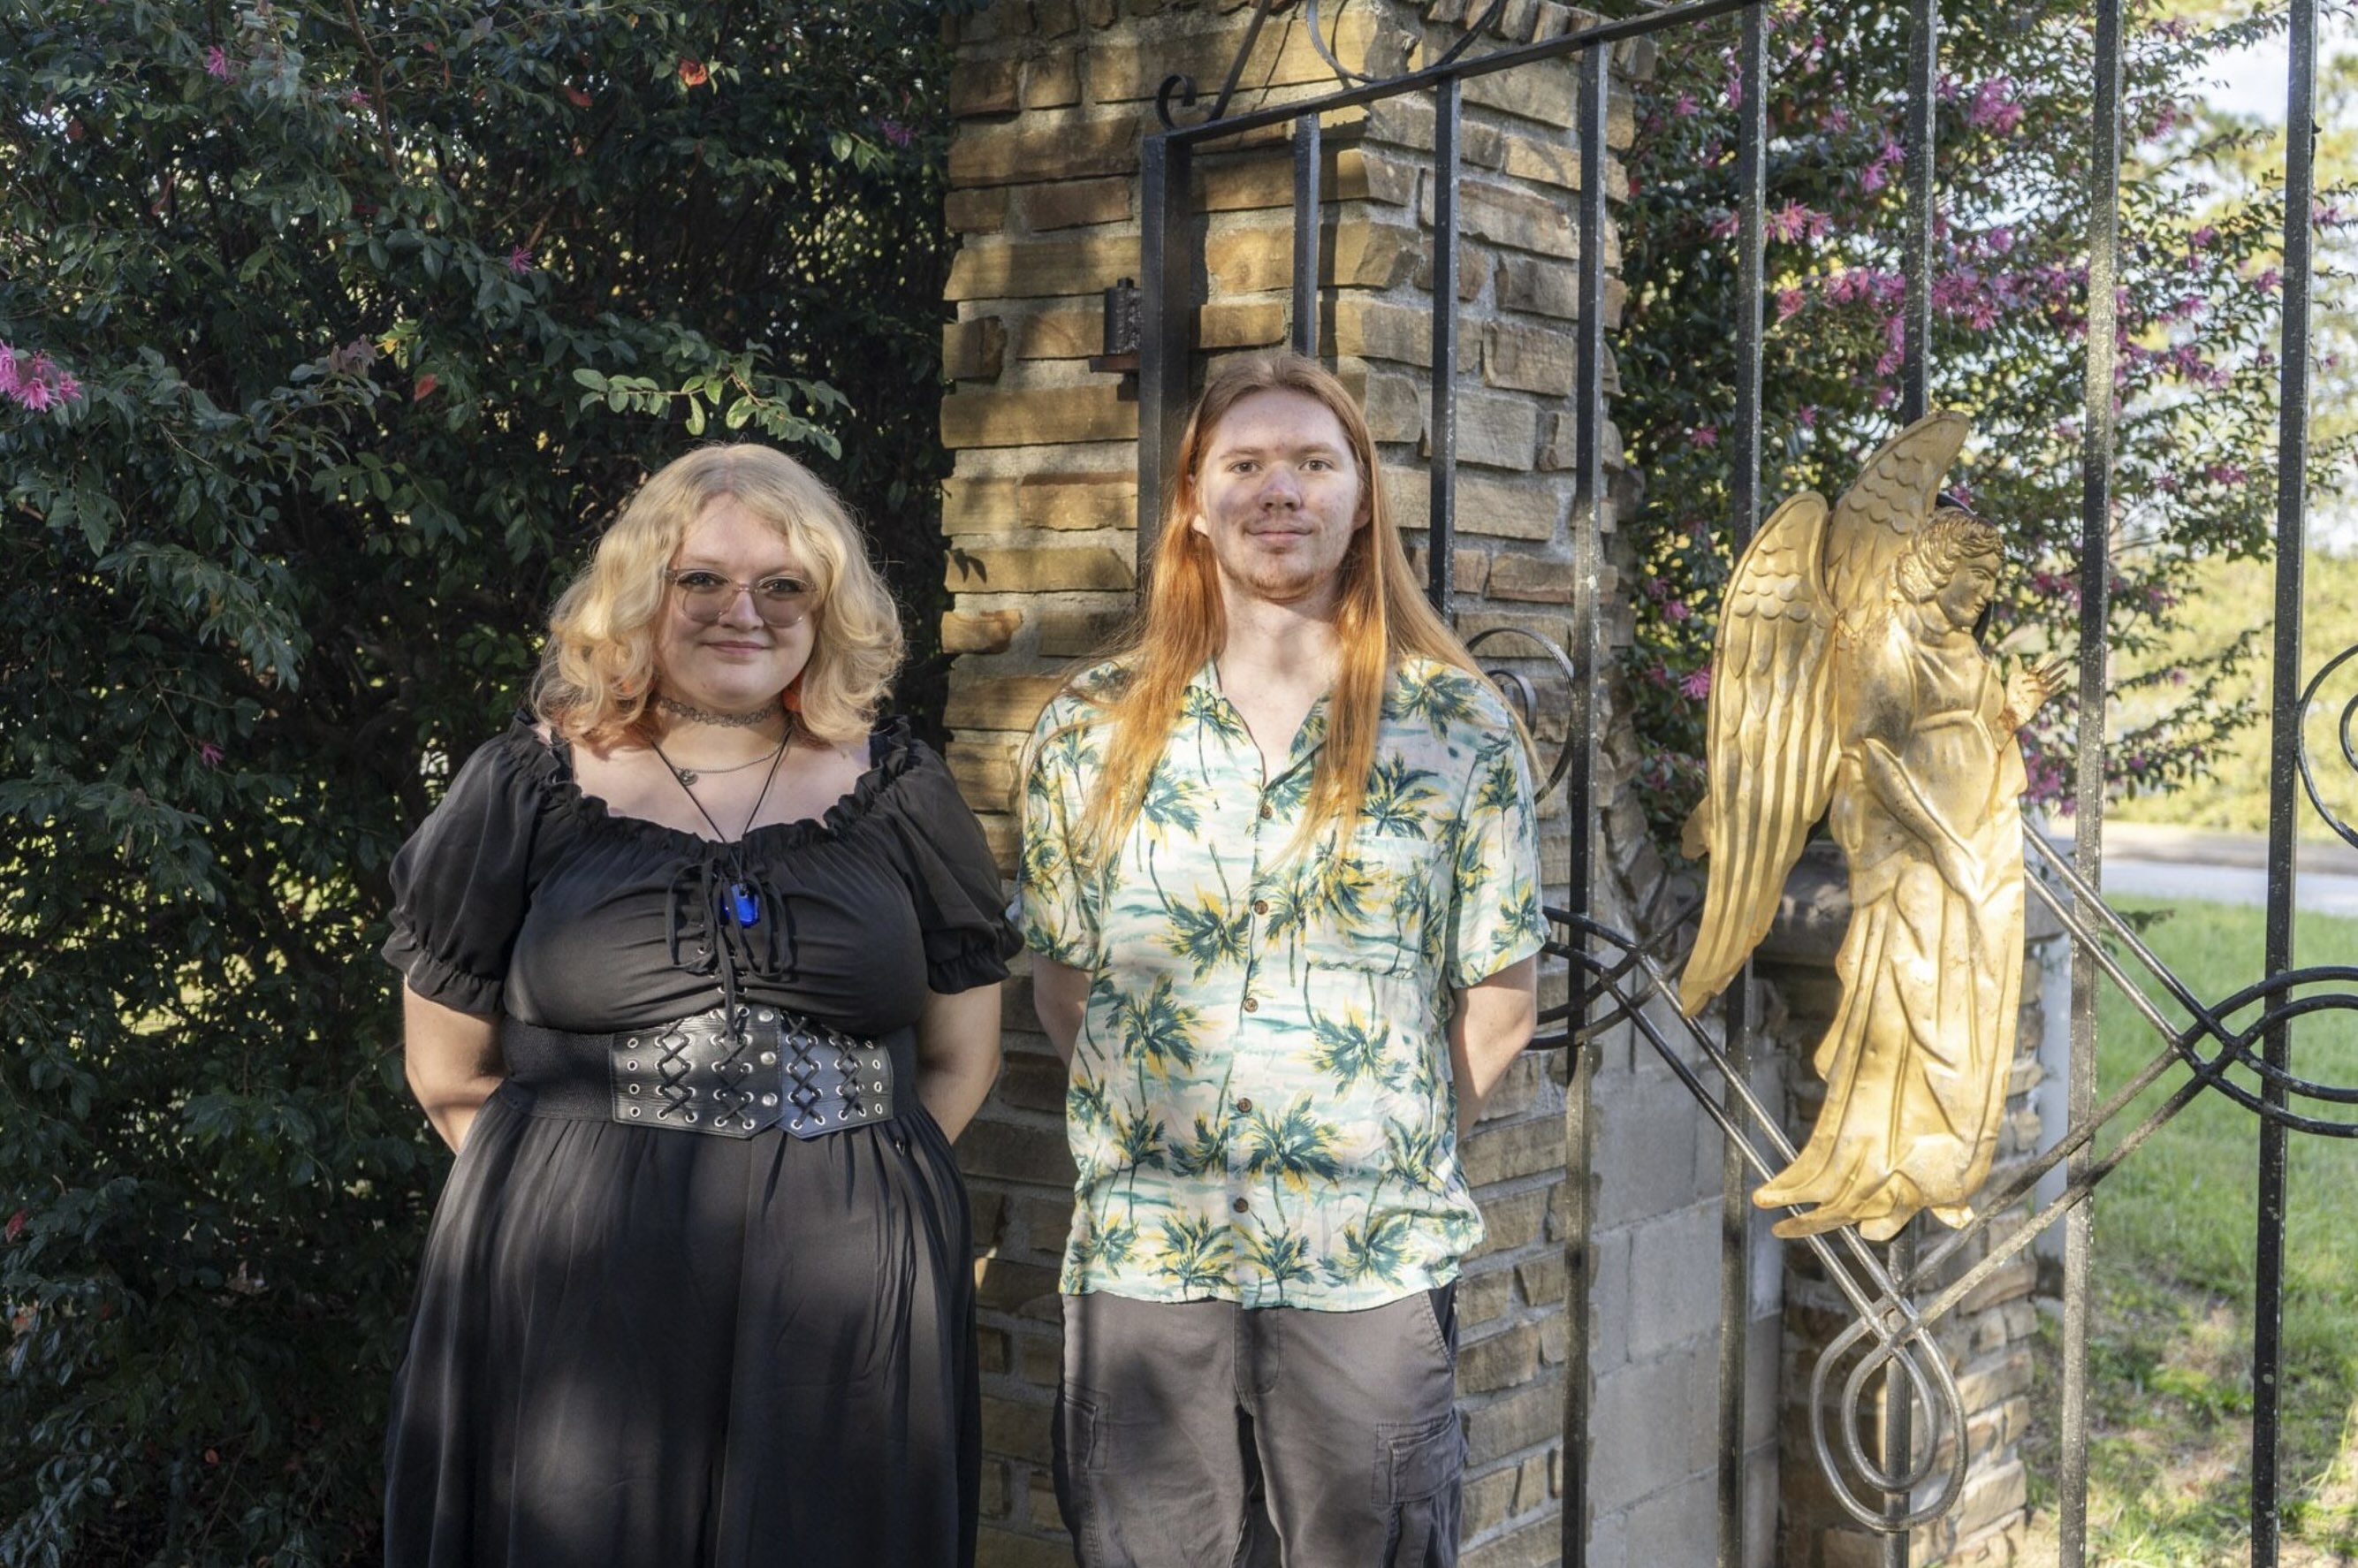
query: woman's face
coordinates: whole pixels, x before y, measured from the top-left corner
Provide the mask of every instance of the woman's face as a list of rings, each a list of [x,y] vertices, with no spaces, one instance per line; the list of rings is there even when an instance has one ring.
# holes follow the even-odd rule
[[[689,612],[690,596],[676,586],[667,588],[658,619],[654,652],[658,689],[677,700],[715,711],[745,712],[774,699],[802,672],[811,656],[816,635],[815,607],[804,597],[791,624],[774,625],[763,618],[763,588],[776,588],[775,579],[794,579],[808,585],[811,574],[774,529],[730,495],[713,499],[687,530],[667,568],[675,585],[685,573],[708,593],[700,612],[718,614],[707,623]],[[773,603],[771,617],[784,618]],[[712,579],[726,583],[713,591]]]
[[[1970,630],[1993,598],[2003,563],[1996,552],[1975,551],[1962,557],[1949,579],[1933,597],[1946,621],[1957,630]]]

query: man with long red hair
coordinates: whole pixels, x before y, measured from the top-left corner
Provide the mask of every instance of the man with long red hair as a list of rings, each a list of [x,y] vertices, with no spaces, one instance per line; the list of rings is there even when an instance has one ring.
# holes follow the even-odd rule
[[[1509,711],[1419,590],[1383,496],[1366,419],[1339,381],[1309,359],[1280,353],[1234,362],[1215,375],[1190,420],[1152,573],[1132,633],[1111,657],[1076,676],[1042,715],[1027,758],[1018,903],[1042,1024],[1071,1069],[1066,1109],[1077,1200],[1064,1271],[1065,1363],[1055,1433],[1058,1499],[1087,1567],[1281,1562],[1292,1568],[1454,1563],[1463,1443],[1454,1404],[1455,1276],[1483,1229],[1459,1162],[1458,1140],[1535,1025],[1535,957],[1542,942],[1532,795],[1523,741]]]

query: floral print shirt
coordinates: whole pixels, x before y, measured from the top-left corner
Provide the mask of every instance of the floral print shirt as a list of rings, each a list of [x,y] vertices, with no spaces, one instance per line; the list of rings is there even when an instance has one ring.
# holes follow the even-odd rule
[[[1482,678],[1443,664],[1409,660],[1389,687],[1361,815],[1347,847],[1325,838],[1287,859],[1327,724],[1324,701],[1313,708],[1273,778],[1210,665],[1195,676],[1136,821],[1111,863],[1091,875],[1076,864],[1076,838],[1108,732],[1085,697],[1065,693],[1041,715],[1025,783],[1023,845],[1012,916],[1034,953],[1093,975],[1069,1082],[1066,1113],[1077,1200],[1060,1288],[1157,1301],[1211,1299],[1329,1310],[1368,1308],[1449,1281],[1484,1230],[1457,1158],[1455,1096],[1446,1035],[1453,997],[1542,946],[1533,795],[1523,746],[1501,698]],[[1109,665],[1082,676],[1082,687],[1120,677]]]

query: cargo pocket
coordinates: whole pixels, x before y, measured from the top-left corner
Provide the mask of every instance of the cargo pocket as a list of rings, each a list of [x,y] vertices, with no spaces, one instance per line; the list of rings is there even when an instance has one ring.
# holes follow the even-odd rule
[[[1456,1562],[1464,1437],[1455,1411],[1429,1422],[1412,1425],[1379,1427],[1375,1503],[1387,1518],[1386,1549],[1381,1563],[1384,1568],[1448,1568]]]
[[[1058,1507],[1074,1538],[1082,1563],[1093,1564],[1104,1562],[1102,1532],[1098,1527],[1105,1460],[1104,1423],[1099,1402],[1086,1391],[1066,1388],[1059,1390],[1054,1420],[1052,1476]]]

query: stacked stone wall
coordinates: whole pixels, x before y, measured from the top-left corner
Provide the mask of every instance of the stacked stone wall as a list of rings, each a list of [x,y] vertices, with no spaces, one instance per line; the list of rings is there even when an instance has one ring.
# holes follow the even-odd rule
[[[1157,83],[1175,70],[1217,84],[1249,19],[1238,1],[1003,0],[961,26],[948,215],[962,242],[950,280],[942,437],[957,456],[944,506],[949,541],[950,761],[1006,866],[1012,862],[1017,748],[1061,672],[1102,644],[1134,597],[1135,386],[1087,364],[1101,349],[1101,290],[1140,272],[1137,166]],[[1718,1138],[1662,1066],[1625,1031],[1604,1051],[1595,1084],[1596,1181],[1585,1195],[1566,1184],[1563,1055],[1530,1055],[1513,1068],[1465,1152],[1490,1234],[1460,1286],[1460,1400],[1468,1440],[1467,1563],[1482,1568],[1558,1560],[1567,1334],[1565,1244],[1576,1197],[1595,1206],[1588,1376],[1595,1411],[1590,1533],[1598,1567],[1709,1561],[1716,1462]],[[1575,77],[1568,60],[1468,81],[1462,143],[1456,578],[1462,635],[1505,625],[1568,641],[1575,496],[1573,410],[1577,287]],[[1007,1066],[997,1094],[958,1148],[975,1195],[985,1378],[985,1563],[1009,1565],[1069,1562],[1048,1478],[1049,1416],[1060,1357],[1055,1271],[1071,1208],[1060,1065],[1036,1031],[1027,981],[1007,987]],[[1430,98],[1400,98],[1326,121],[1320,349],[1368,408],[1395,512],[1421,547],[1429,495],[1433,115]],[[1190,198],[1199,272],[1194,373],[1289,336],[1292,152],[1280,127],[1200,155]],[[1630,784],[1637,752],[1617,693],[1607,694],[1598,764],[1604,917],[1639,925],[1664,881]],[[1478,5],[1390,3],[1344,7],[1336,50],[1347,63],[1395,70],[1412,40],[1445,48]],[[1333,86],[1293,6],[1278,8],[1240,76],[1241,107],[1308,97]],[[1774,1516],[1776,1270],[1767,1265],[1753,1366],[1766,1368],[1747,1465],[1763,1564]],[[1559,5],[1528,1],[1507,7],[1501,43],[1565,32],[1587,18]],[[1542,869],[1552,903],[1562,903],[1573,833],[1560,793],[1546,804]],[[1530,664],[1541,697],[1532,728],[1547,759],[1568,741],[1563,689]],[[1639,492],[1609,429],[1606,535]],[[1633,119],[1618,101],[1610,116],[1607,196],[1620,200]],[[1605,634],[1625,644],[1629,616],[1608,568]],[[1650,45],[1616,50],[1620,80],[1650,69]],[[1606,328],[1617,325],[1624,290],[1609,276]]]

